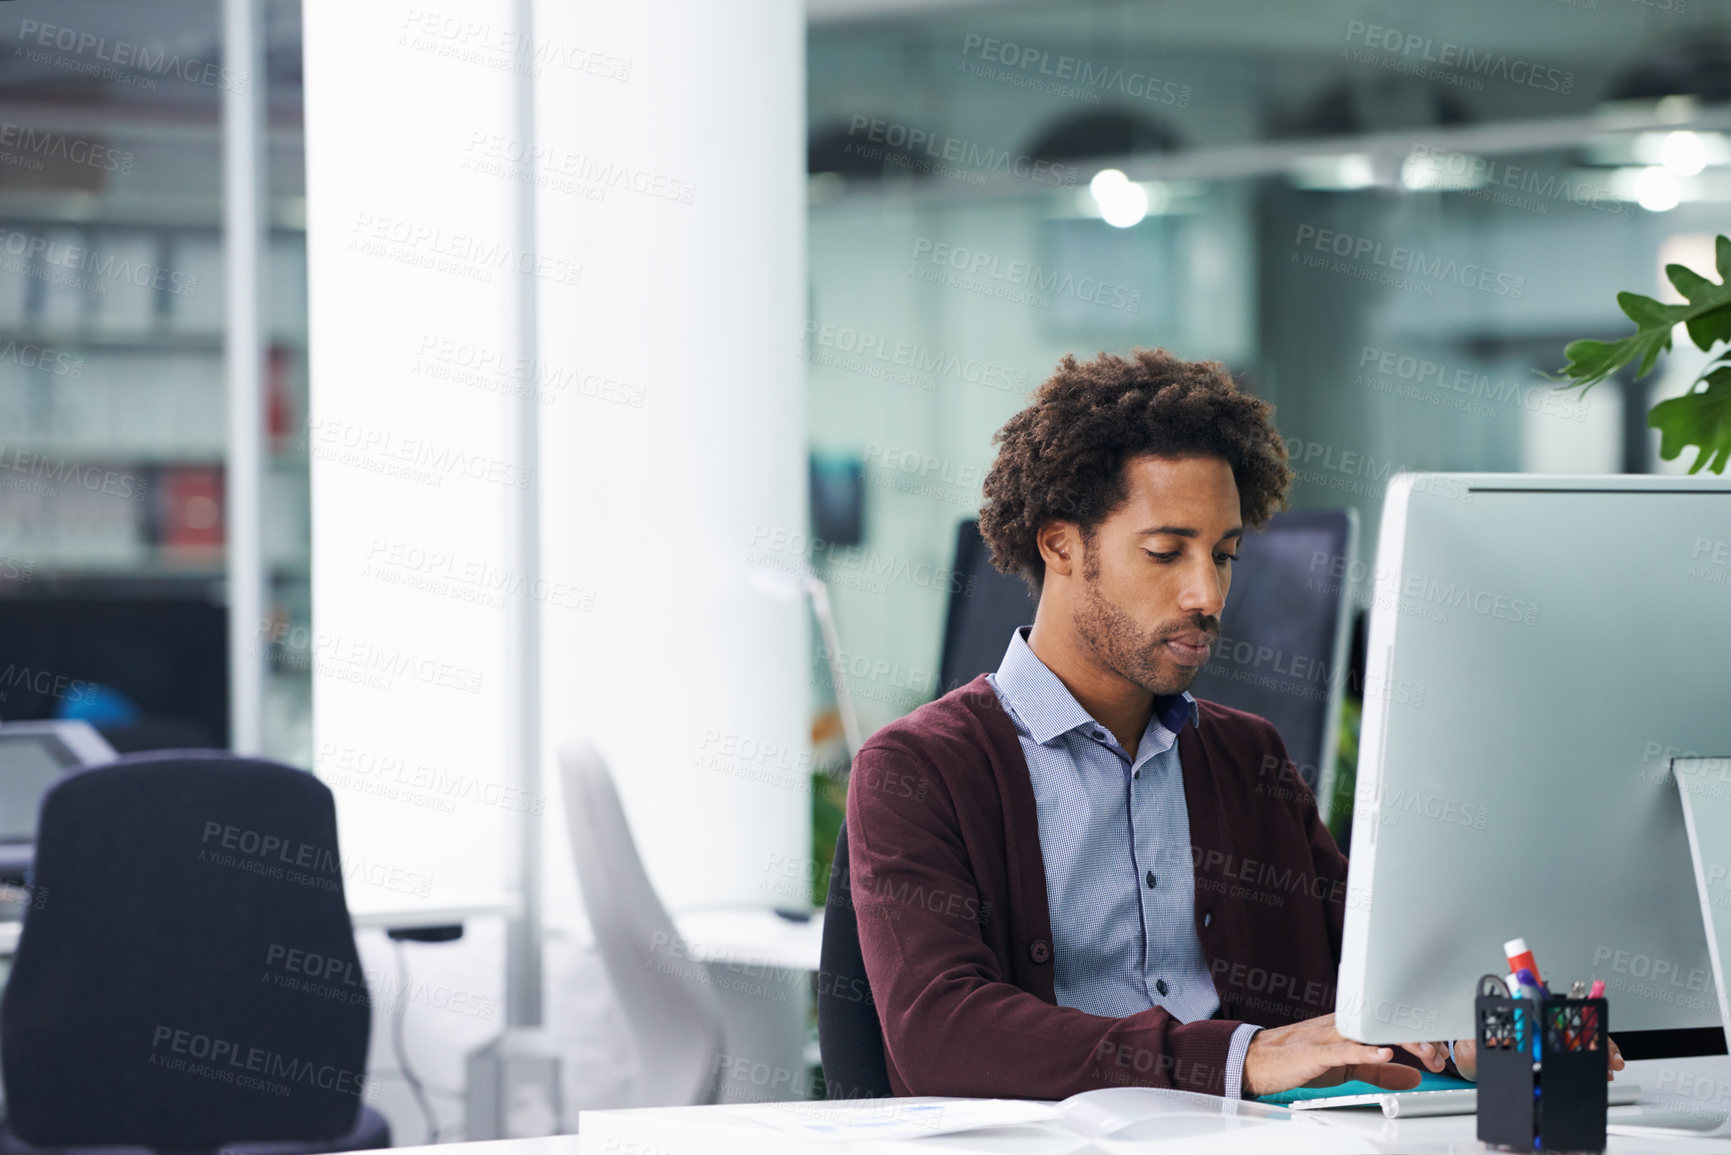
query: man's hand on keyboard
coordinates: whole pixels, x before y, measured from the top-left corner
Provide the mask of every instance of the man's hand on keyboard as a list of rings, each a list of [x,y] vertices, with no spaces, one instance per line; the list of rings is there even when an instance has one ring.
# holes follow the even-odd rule
[[[1393,1062],[1393,1049],[1385,1046],[1372,1046],[1346,1039],[1335,1029],[1334,1016],[1330,1014],[1283,1027],[1263,1029],[1255,1034],[1246,1052],[1242,1081],[1245,1095],[1269,1094],[1302,1086],[1326,1087],[1357,1079],[1390,1090],[1409,1090],[1417,1086],[1421,1077],[1414,1068]],[[1400,1045],[1434,1071],[1441,1071],[1448,1058],[1445,1044],[1425,1042]]]

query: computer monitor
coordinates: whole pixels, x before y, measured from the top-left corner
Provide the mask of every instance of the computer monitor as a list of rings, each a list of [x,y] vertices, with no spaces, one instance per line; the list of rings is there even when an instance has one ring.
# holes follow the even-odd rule
[[[939,695],[998,668],[1015,629],[1033,623],[1038,602],[1020,577],[999,572],[993,565],[975,519],[965,519],[957,525],[951,591],[939,666]]]
[[[33,860],[37,823],[42,797],[69,769],[113,760],[115,752],[90,725],[82,722],[62,721],[0,724],[0,879],[21,879]]]
[[[1366,684],[1336,1016],[1343,1034],[1374,1043],[1469,1037],[1473,1029],[1472,992],[1480,975],[1507,973],[1502,943],[1522,936],[1552,988],[1595,978],[1607,981],[1611,1029],[1629,1056],[1723,1052],[1708,951],[1670,759],[1679,755],[1731,755],[1731,566],[1731,478],[1407,473],[1389,482],[1381,524],[1366,659]]]
[[[1213,655],[1190,686],[1192,695],[1261,716],[1274,724],[1300,776],[1317,795],[1325,821],[1329,817],[1341,696],[1346,687],[1351,618],[1347,603],[1356,555],[1356,512],[1344,509],[1277,513],[1262,531],[1248,533],[1241,544],[1221,620],[1221,633]]]
[[[165,591],[159,596],[115,596],[98,584],[59,583],[59,591],[49,596],[0,597],[0,721],[83,720],[94,723],[112,746],[124,752],[158,748],[224,748],[229,742],[228,634],[227,607],[209,591]],[[96,714],[95,706],[114,706]]]
[[[1351,586],[1346,577],[1355,564],[1356,514],[1340,509],[1276,513],[1262,530],[1247,533],[1234,567],[1231,587],[1221,618],[1221,638],[1214,655],[1190,687],[1193,695],[1265,717],[1275,725],[1299,773],[1317,794],[1327,814],[1351,621],[1346,602]],[[995,570],[974,519],[958,525],[951,598],[940,664],[941,693],[998,667],[1015,628],[1033,622],[1037,603],[1021,579]]]

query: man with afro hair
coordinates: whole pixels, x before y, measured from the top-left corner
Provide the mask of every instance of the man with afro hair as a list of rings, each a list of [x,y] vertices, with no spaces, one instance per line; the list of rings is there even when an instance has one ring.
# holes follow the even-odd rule
[[[1331,1015],[1347,892],[1345,864],[1269,721],[1189,696],[1187,689],[1210,655],[1242,538],[1284,505],[1292,474],[1268,404],[1239,390],[1222,366],[1142,349],[1081,364],[1071,355],[996,435],[997,459],[985,482],[980,528],[997,568],[1023,577],[1039,599],[1034,624],[1016,631],[1000,667],[876,732],[855,758],[847,811],[851,893],[894,1093],[1050,1099],[1112,1085],[1164,1086],[1238,1097],[1357,1078],[1400,1090],[1419,1083],[1417,1068],[1453,1069],[1444,1043],[1368,1046],[1339,1036]]]

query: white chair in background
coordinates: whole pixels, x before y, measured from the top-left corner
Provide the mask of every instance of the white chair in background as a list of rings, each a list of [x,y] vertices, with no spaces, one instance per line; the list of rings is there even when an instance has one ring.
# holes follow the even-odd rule
[[[561,749],[560,762],[567,823],[580,888],[598,951],[623,1008],[640,1066],[641,1106],[676,1106],[706,1104],[716,1101],[724,1036],[722,1012],[704,964],[692,959],[644,870],[610,771],[598,750],[586,741],[567,742]]]

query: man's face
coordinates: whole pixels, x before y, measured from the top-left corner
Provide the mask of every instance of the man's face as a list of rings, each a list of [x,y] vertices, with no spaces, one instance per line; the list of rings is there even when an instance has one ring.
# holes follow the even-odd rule
[[[1126,464],[1127,499],[1097,527],[1083,554],[1082,585],[1076,600],[1075,627],[1103,665],[1153,695],[1171,695],[1187,689],[1207,660],[1219,634],[1221,613],[1243,531],[1238,493],[1229,464],[1215,457],[1164,458],[1143,455]]]

